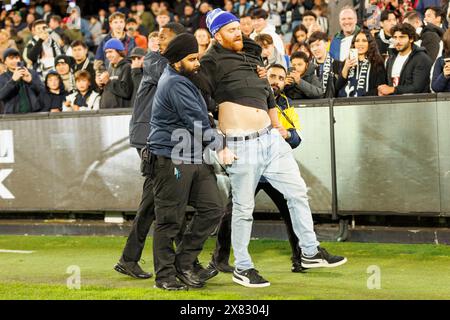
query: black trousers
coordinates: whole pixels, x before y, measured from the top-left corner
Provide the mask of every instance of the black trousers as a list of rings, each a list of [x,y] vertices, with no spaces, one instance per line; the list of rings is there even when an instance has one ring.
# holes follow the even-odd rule
[[[141,258],[145,243],[147,237],[151,226],[155,218],[153,184],[151,177],[147,175],[144,182],[141,200],[135,218],[122,254],[122,259],[127,262],[138,262]],[[181,240],[181,232],[176,238],[175,242],[178,244]],[[139,156],[141,149],[137,149]],[[182,231],[184,231],[184,227]]]
[[[266,182],[260,182],[257,187],[255,192],[255,196],[260,190],[264,190],[267,194],[272,200],[280,212],[281,216],[285,223],[287,231],[289,241],[292,251],[292,260],[299,259],[301,258],[301,250],[299,246],[299,240],[294,231],[292,226],[292,222],[287,204],[287,202],[282,193],[275,189],[270,183]]]
[[[229,260],[231,249],[231,229],[232,207],[232,202],[230,198],[229,204],[224,208],[222,217],[220,221],[217,233],[217,237],[215,250],[213,254],[213,258],[214,262],[222,264],[229,264]]]
[[[144,182],[142,196],[140,204],[133,222],[133,224],[124,249],[122,255],[122,259],[128,262],[138,262],[141,258],[147,236],[151,226],[155,218],[153,187],[152,179],[147,175]]]
[[[176,275],[176,269],[191,269],[208,237],[217,226],[223,214],[216,177],[212,166],[204,164],[186,164],[174,165],[171,159],[158,156],[155,165],[153,183],[155,210],[155,225],[153,246],[154,266],[157,281],[163,281]],[[175,251],[174,240],[183,228],[185,217],[186,207],[188,204],[197,209],[189,227],[182,235],[181,241]]]
[[[147,237],[152,224],[155,219],[153,187],[152,179],[147,175],[144,182],[141,200],[128,237],[122,255],[122,259],[127,262],[138,262],[141,258]],[[222,263],[228,263],[231,249],[231,220],[232,204],[231,201],[224,210],[223,215],[220,221],[217,234],[216,248],[213,254],[214,261]],[[175,245],[179,244],[186,226],[186,221],[184,221],[180,232],[175,239]]]

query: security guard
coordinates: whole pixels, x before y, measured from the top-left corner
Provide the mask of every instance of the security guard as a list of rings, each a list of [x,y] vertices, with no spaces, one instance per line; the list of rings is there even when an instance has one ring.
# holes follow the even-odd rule
[[[173,39],[163,54],[169,62],[159,81],[153,102],[148,143],[152,156],[154,168],[152,173],[156,215],[153,246],[155,277],[155,287],[167,290],[182,290],[192,287],[198,288],[203,287],[205,283],[196,273],[193,266],[207,238],[217,226],[223,212],[215,175],[212,166],[205,164],[203,158],[204,148],[210,145],[218,152],[219,158],[234,156],[224,145],[224,137],[210,126],[206,103],[199,90],[192,81],[200,66],[198,59],[198,45],[194,35],[183,33]],[[174,251],[174,238],[180,233],[185,217],[186,207],[189,203],[198,211],[190,225],[189,231],[184,233],[180,243]]]

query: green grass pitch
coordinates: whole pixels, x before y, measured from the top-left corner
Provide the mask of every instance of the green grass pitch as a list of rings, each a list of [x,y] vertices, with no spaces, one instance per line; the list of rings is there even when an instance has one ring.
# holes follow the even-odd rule
[[[30,254],[8,253],[0,252],[0,299],[158,299],[197,300],[234,299],[256,300],[273,299],[282,300],[329,299],[450,299],[450,246],[440,245],[377,244],[373,243],[322,243],[330,252],[346,256],[349,260],[345,265],[335,268],[310,270],[302,275],[290,272],[290,249],[287,241],[251,240],[250,251],[255,264],[260,273],[271,282],[271,287],[256,289],[245,288],[232,282],[231,275],[222,273],[210,280],[205,288],[173,293],[153,288],[154,278],[147,280],[136,280],[120,274],[112,269],[119,257],[126,241],[126,237],[94,237],[76,236],[70,237],[40,236],[0,236],[0,250],[30,250],[35,252]],[[67,279],[72,275],[67,273],[69,266],[79,266],[81,289],[71,289],[67,288]],[[151,239],[149,237],[143,258],[146,262],[143,266],[144,270],[153,270],[151,250]],[[214,239],[209,239],[200,257],[204,265],[208,263],[214,244]],[[372,272],[379,269],[379,273]]]

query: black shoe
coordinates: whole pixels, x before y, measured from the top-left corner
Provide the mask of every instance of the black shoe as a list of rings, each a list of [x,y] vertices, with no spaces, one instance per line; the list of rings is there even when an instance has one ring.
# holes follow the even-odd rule
[[[193,271],[198,274],[200,272],[204,270],[205,270],[201,263],[197,260],[196,259],[193,265]]]
[[[153,275],[152,273],[148,273],[142,270],[142,269],[137,262],[126,262],[122,259],[120,259],[120,261],[113,267],[116,271],[129,276],[139,279],[148,279],[152,277]]]
[[[291,270],[292,272],[297,273],[304,273],[307,269],[308,268],[304,268],[301,264],[301,258],[296,258],[298,259],[293,259]]]
[[[237,283],[246,287],[253,288],[263,287],[267,287],[270,286],[270,282],[266,280],[261,276],[259,274],[257,270],[253,268],[245,270],[242,271],[234,270],[232,280]]]
[[[205,269],[197,260],[194,264],[194,268],[193,269],[195,273],[196,273],[200,280],[200,281],[205,282],[212,278],[216,276],[219,272],[218,270],[213,268],[209,268]]]
[[[307,268],[333,267],[336,267],[344,264],[348,261],[345,257],[339,256],[334,256],[328,253],[324,248],[318,247],[318,253],[312,257],[306,257],[302,252],[301,263],[302,267]]]
[[[155,283],[154,287],[157,288],[165,290],[172,291],[188,290],[188,286],[180,282],[175,278],[171,279],[170,279],[163,281],[155,281]]]
[[[210,260],[212,261],[208,264],[207,269],[215,269],[221,272],[226,273],[232,273],[234,272],[234,268],[227,263],[221,262],[223,263],[218,263],[213,260]]]
[[[190,287],[197,288],[202,288],[205,284],[194,271],[195,270],[178,270],[177,268],[177,278]]]

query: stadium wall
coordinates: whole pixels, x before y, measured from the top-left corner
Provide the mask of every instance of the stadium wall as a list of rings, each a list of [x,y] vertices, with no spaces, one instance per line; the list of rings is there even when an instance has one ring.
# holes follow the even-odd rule
[[[313,213],[329,214],[333,213],[333,203],[339,215],[371,214],[394,215],[450,216],[450,94],[427,94],[380,98],[358,98],[300,101],[295,102],[302,126],[302,145],[293,151],[308,187]],[[140,199],[143,180],[139,172],[139,159],[137,153],[128,143],[129,108],[88,112],[26,114],[22,115],[2,115],[0,122],[0,217],[3,212],[66,211],[89,212],[134,212]],[[262,191],[257,198],[257,211],[276,211],[275,207]]]

